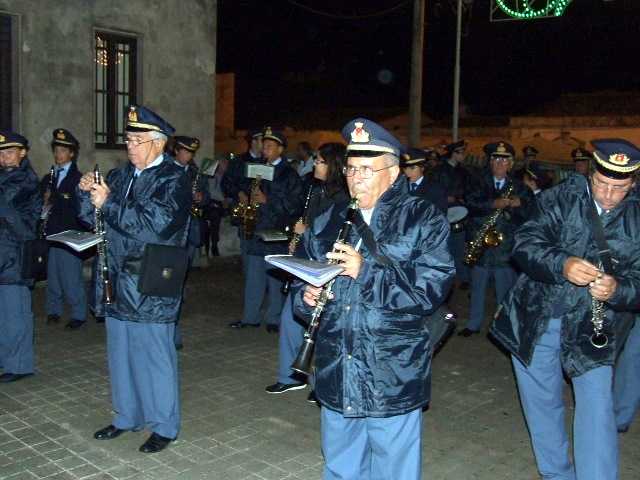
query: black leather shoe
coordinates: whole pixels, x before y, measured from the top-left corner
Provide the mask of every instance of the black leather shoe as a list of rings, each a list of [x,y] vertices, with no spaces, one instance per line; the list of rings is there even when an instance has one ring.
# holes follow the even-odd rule
[[[128,430],[120,429],[111,424],[106,427],[94,433],[94,438],[100,440],[108,440],[116,438]]]
[[[307,401],[313,403],[317,403],[317,398],[315,392],[315,390],[312,390],[309,394],[307,398]]]
[[[57,324],[61,321],[61,317],[59,315],[55,314],[48,314],[47,317],[46,325],[48,326],[52,326]]]
[[[229,325],[230,328],[239,329],[247,328],[248,327],[252,327],[256,328],[260,326],[259,322],[255,324],[251,323],[246,323],[241,321],[237,321],[230,324]]]
[[[147,440],[144,444],[140,446],[139,451],[145,453],[153,453],[158,452],[164,449],[168,445],[176,439],[161,436],[154,432]]]
[[[628,426],[627,428],[621,429],[617,429],[617,432],[620,433],[627,433],[628,431]]]
[[[82,327],[82,326],[87,322],[72,318],[66,325],[65,328],[68,329],[72,330],[76,330]]]
[[[280,329],[279,326],[280,325],[272,324],[267,324],[266,329],[267,332],[270,333],[278,333]]]
[[[13,382],[17,381],[29,376],[34,375],[31,373],[25,374],[3,373],[0,377],[0,382],[6,383]]]
[[[183,349],[184,347],[185,346],[181,343],[176,343],[175,345],[175,349],[178,351]]]
[[[265,388],[266,392],[269,393],[277,394],[292,390],[302,389],[306,387],[306,384],[302,383],[289,384],[285,384],[280,382],[269,386]]]
[[[464,328],[464,329],[459,332],[458,332],[457,336],[464,337],[469,337],[475,334],[477,334],[480,332],[478,331],[474,331],[467,328]]]

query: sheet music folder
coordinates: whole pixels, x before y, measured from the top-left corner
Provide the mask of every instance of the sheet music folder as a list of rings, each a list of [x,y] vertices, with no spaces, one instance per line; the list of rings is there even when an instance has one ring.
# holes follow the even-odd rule
[[[321,287],[344,271],[344,267],[302,258],[297,258],[290,255],[268,255],[264,257],[266,261],[317,287]]]

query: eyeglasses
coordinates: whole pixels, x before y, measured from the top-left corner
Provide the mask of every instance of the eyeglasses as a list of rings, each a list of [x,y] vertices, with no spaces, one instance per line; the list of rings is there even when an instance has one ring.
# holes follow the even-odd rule
[[[630,186],[615,185],[611,185],[592,177],[591,180],[594,187],[603,190],[607,191],[610,189],[616,193],[626,193],[630,190]]]
[[[343,173],[346,177],[350,177],[354,176],[356,171],[360,173],[361,178],[366,179],[372,178],[373,174],[379,171],[391,168],[394,165],[385,167],[379,169],[375,169],[375,170],[368,166],[364,166],[356,167],[351,165],[347,165],[342,168]]]
[[[314,164],[325,164],[328,163],[324,160],[322,160],[317,158],[315,159],[314,160]]]
[[[507,163],[512,160],[510,158],[500,157],[492,157],[490,161],[496,164],[507,164]]]
[[[143,141],[139,139],[133,138],[124,138],[124,143],[128,145],[130,144],[137,147],[138,146],[142,144],[151,142],[157,139],[154,138],[149,140]]]

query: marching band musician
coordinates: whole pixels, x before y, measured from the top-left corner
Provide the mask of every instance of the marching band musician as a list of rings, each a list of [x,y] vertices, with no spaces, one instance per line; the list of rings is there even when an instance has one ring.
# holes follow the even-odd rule
[[[128,431],[139,431],[147,427],[153,432],[139,450],[146,453],[159,452],[177,437],[180,426],[180,410],[177,355],[174,343],[175,323],[181,302],[181,298],[161,297],[141,294],[137,290],[143,254],[147,244],[185,246],[192,198],[190,179],[175,163],[171,154],[163,153],[168,137],[174,133],[174,128],[155,113],[141,105],[131,105],[126,108],[125,127],[125,140],[130,161],[115,168],[99,184],[94,182],[93,173],[84,174],[80,183],[80,214],[84,224],[93,225],[95,208],[101,209],[106,235],[106,250],[110,277],[115,295],[115,303],[106,305],[96,302],[97,313],[106,316],[107,348],[114,416],[111,424],[95,433],[94,438],[101,440],[113,439]],[[102,296],[102,282],[97,282],[95,299]]]
[[[192,185],[193,201],[191,208],[191,215],[188,238],[188,242],[190,254],[190,265],[192,264],[198,247],[202,245],[201,232],[202,228],[201,221],[201,214],[202,210],[209,202],[211,198],[207,178],[203,175],[199,175],[199,170],[195,160],[196,151],[200,148],[200,141],[196,138],[184,136],[175,136],[173,148],[176,164],[185,171]]]
[[[540,194],[534,203],[528,219],[516,232],[512,253],[522,272],[501,305],[489,331],[511,354],[521,402],[528,428],[539,473],[546,479],[613,480],[618,479],[618,439],[612,389],[613,365],[633,319],[632,311],[640,308],[640,201],[633,191],[640,162],[640,149],[623,139],[605,139],[591,141],[595,149],[589,175],[571,174],[564,182]],[[575,405],[573,416],[573,464],[571,458],[565,419],[564,387],[567,376],[571,382]]]
[[[304,199],[304,188],[301,180],[297,173],[284,158],[283,153],[287,145],[286,137],[276,128],[266,127],[263,136],[263,156],[274,169],[273,181],[260,181],[260,188],[251,191],[250,203],[257,205],[258,211],[255,227],[256,233],[268,230],[277,230],[282,231],[296,221],[302,212]],[[268,303],[264,315],[267,332],[274,333],[279,331],[280,318],[284,298],[280,291],[283,281],[277,269],[264,260],[265,254],[287,254],[287,244],[283,242],[266,242],[255,235],[249,239],[243,239],[246,258],[244,302],[244,312],[241,320],[229,324],[229,328],[240,329],[260,326],[260,312],[265,295],[268,295]]]
[[[299,220],[294,227],[294,232],[298,237],[302,235],[317,216],[336,203],[349,201],[349,193],[343,170],[346,160],[345,156],[346,148],[342,143],[330,142],[320,146],[315,159],[313,173],[316,182],[310,187],[307,211],[303,222]],[[305,387],[304,378],[292,371],[291,367],[303,343],[303,337],[306,327],[304,322],[294,315],[292,308],[292,298],[290,294],[286,298],[281,316],[279,346],[279,362],[278,381],[265,389],[267,393],[278,394]],[[315,392],[312,390],[308,397],[308,401],[315,401]],[[295,245],[290,245],[290,251],[294,251]]]
[[[409,148],[407,152],[402,155],[401,164],[402,169],[409,182],[409,190],[412,195],[421,197],[436,205],[441,212],[446,214],[448,207],[448,202],[445,189],[442,185],[429,179],[424,175],[427,170],[427,152],[421,149],[413,148]]]
[[[524,219],[529,205],[533,199],[533,192],[519,180],[508,176],[513,166],[514,148],[504,141],[487,144],[484,148],[488,155],[490,168],[481,170],[471,178],[465,200],[470,213],[469,230],[470,239],[473,239],[492,213],[502,211],[497,219],[496,230],[502,233],[502,242],[497,246],[488,247],[471,268],[471,288],[470,311],[466,326],[457,336],[468,337],[479,332],[483,322],[489,282],[493,277],[497,303],[499,303],[515,281],[517,275],[511,260],[511,248],[513,244],[513,234]]]
[[[437,182],[444,186],[446,192],[449,207],[464,206],[464,198],[470,174],[468,170],[464,167],[467,155],[467,143],[463,139],[449,144],[445,147],[446,151],[445,157],[440,165],[434,168],[432,172]],[[470,274],[469,267],[463,262],[465,253],[465,230],[452,233],[452,251],[456,265],[456,274],[459,284],[459,288],[463,290],[469,289],[470,285]]]
[[[190,207],[190,216],[189,231],[187,239],[187,243],[189,248],[189,266],[192,266],[198,249],[202,244],[202,213],[203,209],[211,200],[207,178],[199,173],[199,169],[194,160],[196,152],[200,147],[200,143],[199,139],[185,136],[174,136],[174,142],[173,149],[175,161],[179,168],[183,169],[189,180],[192,190],[192,204]],[[175,326],[175,338],[174,340],[177,351],[183,349],[183,342],[179,318]],[[183,303],[186,298],[186,283],[182,297]]]
[[[409,194],[407,182],[399,167],[399,157],[404,148],[400,141],[379,125],[366,119],[356,119],[346,124],[342,133],[347,142],[347,164],[344,170],[351,196],[358,198],[364,225],[369,224],[372,242],[360,241],[359,229],[352,228],[346,244],[334,243],[345,220],[346,204],[336,204],[319,216],[302,237],[295,256],[323,261],[328,259],[340,261],[345,270],[336,280],[321,318],[315,347],[316,369],[316,393],[321,407],[321,437],[325,464],[323,478],[327,480],[383,478],[387,480],[421,480],[422,407],[428,403],[430,390],[430,370],[429,335],[424,318],[440,305],[449,291],[455,275],[454,263],[448,248],[450,228],[446,218],[435,206]],[[293,289],[294,309],[304,318],[309,318],[323,289],[308,285],[298,290]],[[388,265],[377,262],[381,254],[388,258]],[[378,255],[373,253],[376,242]]]
[[[76,188],[82,176],[77,166],[79,151],[79,141],[67,130],[59,127],[52,132],[53,137],[51,147],[55,163],[52,179],[51,172],[42,178],[41,187],[45,204],[52,204],[46,222],[45,234],[50,235],[68,230],[85,231],[78,219],[78,205],[76,195]],[[64,313],[64,299],[69,305],[71,318],[64,328],[76,330],[85,325],[87,314],[87,294],[83,271],[83,256],[61,242],[51,242],[48,260],[45,310],[47,314],[47,325],[51,326],[59,323]]]
[[[36,238],[37,225],[42,209],[42,198],[37,175],[30,165],[27,154],[29,148],[27,139],[15,132],[0,130],[0,363],[4,368],[4,372],[0,376],[0,382],[4,383],[17,381],[33,374],[35,370],[34,339],[34,320],[30,288],[35,280],[22,277],[22,261],[20,253],[25,241]]]

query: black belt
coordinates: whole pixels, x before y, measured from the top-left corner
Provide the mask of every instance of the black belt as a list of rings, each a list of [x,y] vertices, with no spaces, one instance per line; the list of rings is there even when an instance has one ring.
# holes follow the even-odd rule
[[[142,259],[137,259],[135,260],[127,260],[125,261],[121,270],[122,273],[134,275],[140,275],[141,268],[142,264]]]

